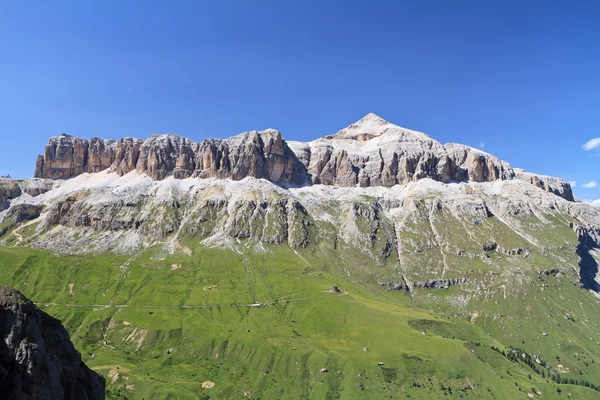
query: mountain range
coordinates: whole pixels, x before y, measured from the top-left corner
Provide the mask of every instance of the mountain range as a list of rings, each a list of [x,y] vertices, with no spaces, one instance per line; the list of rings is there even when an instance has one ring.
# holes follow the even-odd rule
[[[137,399],[156,392],[190,398],[375,398],[438,398],[442,395],[472,398],[560,398],[562,391],[587,399],[598,395],[600,351],[597,339],[599,290],[600,209],[576,200],[567,180],[524,171],[481,150],[455,143],[442,144],[423,133],[399,127],[373,114],[368,115],[338,132],[310,142],[286,142],[278,130],[250,131],[223,140],[207,139],[199,143],[170,133],[144,139],[83,139],[63,134],[50,139],[37,161],[33,178],[21,181],[0,177],[0,265],[6,272],[2,284],[10,284],[47,307],[47,312],[63,321],[92,368],[106,375],[109,398],[124,393]]]

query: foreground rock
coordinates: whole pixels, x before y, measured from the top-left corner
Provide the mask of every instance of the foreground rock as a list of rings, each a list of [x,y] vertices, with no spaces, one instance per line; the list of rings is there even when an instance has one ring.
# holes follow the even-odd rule
[[[80,353],[75,349],[66,331],[59,321],[40,310],[18,291],[8,287],[0,287],[0,370],[0,398],[17,400],[26,399],[74,399],[83,400],[104,399],[105,379],[90,369],[82,362]]]

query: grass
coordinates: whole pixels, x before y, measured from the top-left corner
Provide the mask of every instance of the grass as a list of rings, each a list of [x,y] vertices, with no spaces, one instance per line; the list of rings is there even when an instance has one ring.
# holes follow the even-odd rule
[[[204,248],[191,238],[182,243],[193,250],[192,256],[177,254],[165,257],[156,249],[147,250],[122,267],[129,259],[108,254],[92,256],[56,256],[38,249],[0,249],[1,284],[15,286],[50,314],[62,320],[86,363],[107,377],[107,398],[154,399],[248,398],[331,399],[412,398],[435,399],[441,396],[472,398],[527,398],[525,390],[535,384],[549,399],[558,396],[554,384],[534,373],[524,364],[508,360],[488,346],[503,348],[520,343],[505,334],[514,324],[502,325],[483,314],[473,326],[466,318],[448,316],[443,305],[434,313],[427,302],[399,293],[385,292],[371,281],[351,281],[341,272],[362,262],[359,254],[346,253],[343,259],[329,251],[299,250],[299,257],[286,245],[270,245],[266,254],[242,253]],[[583,350],[589,348],[588,332],[568,325],[550,332],[563,336],[560,356],[571,369],[598,360],[597,354]],[[523,336],[530,352],[551,353],[533,333]],[[559,385],[578,398],[597,398],[594,390],[572,385]],[[588,295],[582,292],[577,296],[572,288],[555,283],[578,301]],[[589,381],[599,382],[600,378],[591,366],[584,372]],[[332,285],[340,285],[343,294],[328,293]],[[215,382],[214,388],[202,389],[202,382]],[[452,290],[436,291],[436,295],[451,296]],[[524,312],[515,323],[528,320]],[[570,361],[576,351],[581,361]],[[254,303],[269,304],[262,307],[248,307]],[[560,306],[550,302],[548,309]],[[592,314],[593,306],[584,311]]]
[[[286,203],[277,198],[263,213],[257,207],[237,209],[239,224],[234,227],[239,236],[261,237],[265,250],[256,251],[252,240],[237,239],[239,252],[205,247],[199,242],[219,224],[217,208],[208,203],[198,208],[182,231],[190,235],[179,239],[185,253],[168,254],[158,245],[135,255],[96,254],[83,256],[62,256],[30,248],[0,248],[0,284],[16,287],[41,308],[62,321],[87,364],[107,377],[108,399],[333,399],[414,398],[529,399],[528,394],[540,389],[543,398],[597,399],[600,393],[582,384],[600,384],[597,300],[578,286],[577,256],[572,251],[578,241],[569,225],[569,215],[514,215],[510,222],[528,236],[522,236],[497,217],[455,216],[444,207],[430,207],[430,198],[419,202],[397,231],[399,220],[372,217],[379,210],[371,197],[355,207],[336,201],[323,205],[333,215],[357,212],[347,235],[338,235],[343,227],[311,218],[301,207],[294,211],[287,239],[301,247],[293,249],[281,242],[285,236],[278,222]],[[446,289],[414,289],[409,292],[384,290],[376,281],[400,282],[403,276],[408,280],[467,278],[465,283]],[[161,229],[181,218],[179,208],[157,208],[156,227]],[[24,244],[35,235],[35,224],[21,229]],[[7,247],[17,242],[14,230],[3,236]],[[525,249],[528,254],[508,255],[504,250]],[[537,274],[555,268],[563,273],[559,276]],[[499,249],[483,251],[483,245],[495,242]],[[344,293],[329,293],[331,286],[338,285]],[[214,382],[213,388],[203,388],[204,382]],[[530,240],[545,244],[537,247]]]

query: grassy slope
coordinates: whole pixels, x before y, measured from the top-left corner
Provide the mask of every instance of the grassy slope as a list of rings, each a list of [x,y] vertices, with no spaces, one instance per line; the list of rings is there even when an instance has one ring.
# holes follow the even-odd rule
[[[555,353],[571,373],[583,374],[589,382],[600,382],[597,364],[599,360],[594,334],[596,304],[587,293],[550,275],[545,293],[536,291],[528,301],[528,310],[516,298],[493,298],[473,304],[481,314],[471,325],[468,315],[453,317],[455,311],[443,300],[457,294],[457,288],[408,296],[400,292],[386,292],[368,279],[350,281],[344,272],[346,268],[358,271],[368,258],[352,251],[334,252],[329,249],[295,252],[286,246],[267,246],[269,253],[261,254],[249,250],[246,254],[204,248],[188,240],[193,255],[164,256],[151,249],[132,259],[110,255],[59,257],[43,251],[27,249],[0,249],[1,284],[15,286],[49,313],[62,320],[88,365],[107,376],[120,375],[107,385],[109,398],[220,398],[306,399],[437,398],[443,396],[471,398],[527,398],[533,387],[541,389],[543,398],[598,398],[598,392],[574,385],[560,385],[563,394],[559,396],[555,385],[520,362],[511,361],[488,346],[506,349],[505,345],[522,348],[548,359]],[[345,290],[344,295],[326,292],[335,283]],[[574,321],[562,319],[566,309],[575,313]],[[202,389],[204,381],[215,382],[213,389]],[[255,302],[270,303],[263,307],[246,307]],[[511,319],[496,316],[515,312]],[[550,322],[533,321],[547,315]],[[542,329],[550,335],[541,338]]]

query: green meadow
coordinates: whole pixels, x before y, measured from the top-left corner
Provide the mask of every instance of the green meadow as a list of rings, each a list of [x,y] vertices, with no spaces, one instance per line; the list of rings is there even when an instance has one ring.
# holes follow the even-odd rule
[[[401,291],[386,291],[364,272],[360,279],[347,271],[361,271],[368,260],[357,251],[294,250],[285,245],[265,245],[263,251],[237,251],[203,247],[191,238],[182,242],[191,251],[169,255],[156,246],[130,257],[101,254],[81,256],[59,256],[43,250],[24,248],[0,248],[0,284],[16,287],[46,312],[62,321],[86,364],[106,377],[108,399],[428,399],[451,398],[482,399],[556,398],[597,399],[600,395],[593,387],[600,382],[597,303],[590,294],[566,280],[552,276],[544,277],[545,291],[533,290],[523,298],[503,297],[500,289],[487,299],[475,298],[471,304],[478,314],[458,312],[448,299],[460,296],[460,288]],[[471,278],[482,272],[473,267]],[[335,284],[342,292],[330,291]],[[539,279],[533,270],[530,279]]]

